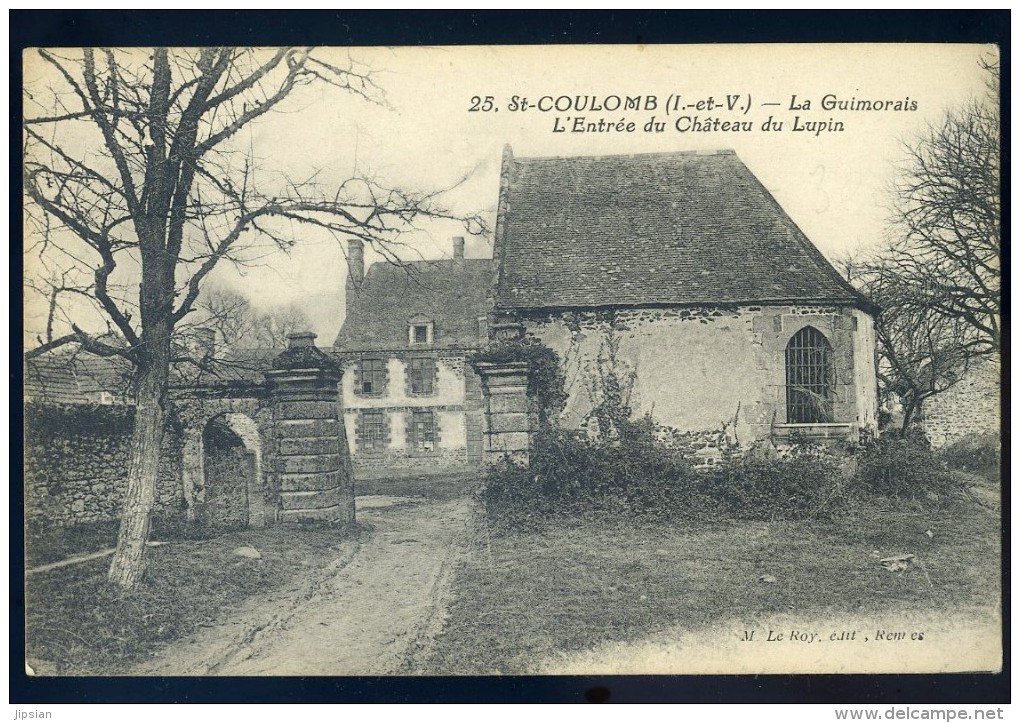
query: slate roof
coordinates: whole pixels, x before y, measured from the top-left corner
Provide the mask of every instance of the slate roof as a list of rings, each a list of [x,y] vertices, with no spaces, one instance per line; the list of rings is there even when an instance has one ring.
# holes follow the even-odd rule
[[[874,307],[840,276],[733,151],[665,153],[622,156],[531,158],[514,158],[508,147],[504,153],[495,253],[499,267],[495,298],[497,309],[526,309],[717,303],[820,302],[852,303],[865,308]]]
[[[368,271],[334,344],[336,352],[396,350],[408,348],[408,325],[412,320],[431,321],[434,325],[434,342],[431,349],[474,348],[479,346],[480,332],[478,318],[486,315],[486,301],[493,278],[492,261],[487,259],[420,261],[401,266],[384,263],[373,264]]]
[[[133,404],[129,391],[129,382],[132,369],[130,362],[119,356],[103,357],[80,351],[75,353],[55,352],[26,360],[24,370],[24,394],[27,401],[49,404],[95,404],[103,401],[103,391],[112,395],[112,404]],[[202,369],[190,363],[178,363],[171,366],[169,383],[171,387],[190,387],[211,388],[241,385],[262,385],[266,380],[263,372],[272,368],[272,362],[284,350],[265,348],[239,348],[223,351],[210,365],[210,369]]]
[[[116,403],[126,403],[131,365],[121,357],[101,357],[85,353],[70,354],[64,353],[54,353],[26,360],[24,370],[24,393],[27,400],[53,404],[77,404],[100,403],[102,392],[108,392]]]

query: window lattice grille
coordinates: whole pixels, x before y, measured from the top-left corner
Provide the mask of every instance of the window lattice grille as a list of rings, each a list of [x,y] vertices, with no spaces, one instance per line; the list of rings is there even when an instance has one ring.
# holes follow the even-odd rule
[[[413,413],[412,422],[412,442],[415,449],[420,452],[430,452],[435,450],[435,433],[433,413],[430,411],[417,411]]]
[[[832,401],[833,391],[832,349],[824,335],[813,327],[806,327],[793,336],[786,348],[787,402],[787,423],[828,423],[833,421]]]

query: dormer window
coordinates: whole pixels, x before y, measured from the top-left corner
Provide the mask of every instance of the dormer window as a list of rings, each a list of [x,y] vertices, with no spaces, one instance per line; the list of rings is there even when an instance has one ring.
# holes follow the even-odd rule
[[[415,317],[408,322],[408,344],[414,346],[426,346],[433,344],[434,332],[434,325],[432,321]]]

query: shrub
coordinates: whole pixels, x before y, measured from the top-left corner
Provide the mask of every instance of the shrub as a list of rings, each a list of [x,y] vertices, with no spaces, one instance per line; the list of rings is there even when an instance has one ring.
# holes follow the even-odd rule
[[[954,478],[944,460],[939,457],[924,438],[885,435],[866,444],[857,458],[857,469],[853,482],[866,493],[923,502],[934,501],[945,501],[959,496],[963,489],[961,483]]]
[[[994,433],[975,433],[966,436],[940,450],[939,457],[943,460],[952,468],[966,470],[985,470],[1001,467],[1001,439],[999,435]]]
[[[847,480],[842,467],[843,460],[838,456],[810,448],[796,448],[789,456],[768,459],[751,458],[730,462],[706,473],[711,496],[717,499],[729,517],[748,519],[787,519],[828,518],[852,514],[855,506],[854,490]]]
[[[859,507],[878,497],[890,497],[922,505],[944,504],[960,498],[965,489],[923,439],[888,437],[872,440],[857,450],[797,447],[786,455],[728,456],[722,464],[708,469],[695,469],[686,455],[667,441],[651,426],[638,422],[622,426],[619,437],[611,441],[553,430],[538,438],[528,466],[505,462],[491,469],[482,496],[489,522],[496,531],[535,531],[551,523],[570,524],[591,518],[704,521],[728,519],[779,520],[854,518]]]
[[[489,468],[481,496],[488,523],[495,530],[529,531],[540,528],[544,524],[547,511],[544,497],[535,490],[535,476],[528,467],[514,462],[507,458]]]
[[[787,457],[741,459],[731,456],[718,466],[698,471],[682,451],[670,444],[653,425],[644,420],[623,425],[616,440],[592,439],[573,432],[553,431],[538,437],[528,466],[505,461],[490,470],[482,496],[489,523],[494,529],[524,531],[540,529],[547,524],[594,518],[640,518],[650,520],[790,519],[823,518],[852,514],[856,505],[855,492],[843,469],[845,458],[815,450],[799,450]]]
[[[684,481],[693,475],[692,467],[685,457],[656,439],[651,428],[633,427],[611,442],[593,439],[576,432],[549,430],[538,436],[527,467],[506,460],[490,469],[482,497],[489,520],[496,528],[535,529],[542,527],[550,518],[587,517],[594,515],[621,515],[670,516],[676,508]]]

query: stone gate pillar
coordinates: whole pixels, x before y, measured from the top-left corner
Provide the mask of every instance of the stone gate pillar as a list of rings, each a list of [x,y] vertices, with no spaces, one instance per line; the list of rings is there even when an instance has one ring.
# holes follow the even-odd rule
[[[339,406],[338,386],[342,373],[337,364],[314,345],[315,333],[303,332],[289,335],[289,347],[273,362],[272,369],[265,374],[270,382],[274,429],[278,447],[275,473],[279,482],[281,510],[280,521],[325,520],[349,523],[355,521],[355,505],[351,462]]]
[[[507,456],[516,461],[528,463],[533,429],[531,415],[529,415],[527,391],[529,366],[526,362],[496,363],[478,362],[475,367],[481,379],[485,409],[484,450],[486,463],[494,463]]]

